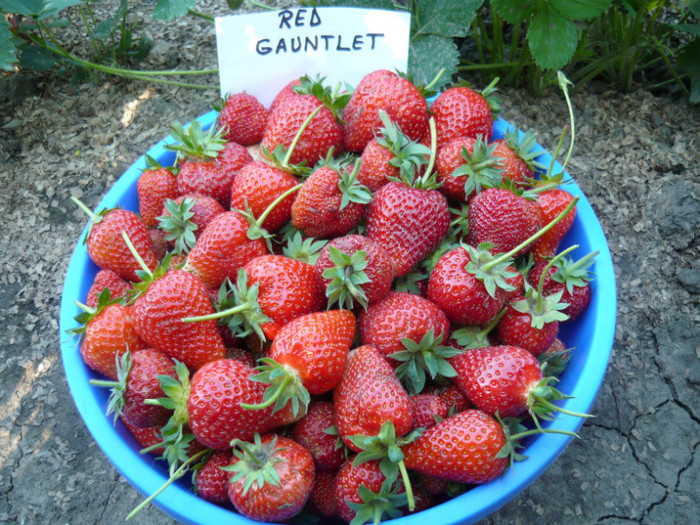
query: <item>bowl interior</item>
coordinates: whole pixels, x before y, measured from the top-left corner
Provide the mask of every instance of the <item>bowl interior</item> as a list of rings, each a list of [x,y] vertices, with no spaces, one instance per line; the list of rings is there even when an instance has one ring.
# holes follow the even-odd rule
[[[592,269],[594,275],[591,304],[581,317],[572,322],[561,324],[560,336],[568,348],[574,348],[573,356],[558,385],[559,390],[574,397],[561,403],[568,411],[589,412],[605,373],[614,337],[616,310],[615,282],[611,257],[605,237],[594,211],[583,193],[567,174],[566,190],[580,198],[574,223],[561,246],[580,245],[570,256],[577,259],[596,249],[600,252]],[[167,479],[167,468],[147,454],[139,454],[139,447],[120,421],[115,424],[105,414],[108,394],[107,389],[91,386],[88,381],[99,376],[83,363],[77,343],[66,335],[66,330],[77,326],[74,318],[80,311],[74,301],[84,302],[98,269],[88,256],[83,241],[84,231],[74,250],[64,284],[60,313],[61,349],[65,372],[72,395],[80,414],[89,430],[105,454],[125,478],[144,495],[153,494]],[[558,434],[544,434],[528,440],[524,452],[529,457],[497,480],[475,488],[460,496],[422,512],[387,522],[398,525],[408,525],[417,522],[451,524],[476,522],[504,505],[536,479],[561,453],[572,438]],[[212,524],[216,523],[249,524],[257,523],[222,507],[211,504],[195,496],[187,482],[181,480],[168,487],[153,502],[174,518],[186,524]],[[145,154],[131,166],[105,195],[97,209],[118,206],[138,212],[136,182],[146,164]],[[175,155],[164,147],[174,140],[169,136],[146,153],[164,165],[173,165]],[[584,421],[565,415],[560,415],[543,426],[576,432]],[[216,114],[213,110],[198,119],[206,130],[215,122]],[[501,119],[495,123],[493,138],[501,138],[509,124]],[[552,157],[537,145],[542,154],[537,160],[548,166]],[[555,169],[562,170],[557,162]]]

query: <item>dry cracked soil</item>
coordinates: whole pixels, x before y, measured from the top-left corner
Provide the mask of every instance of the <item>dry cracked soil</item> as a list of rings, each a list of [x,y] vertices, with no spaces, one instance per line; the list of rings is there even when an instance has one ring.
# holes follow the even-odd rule
[[[596,417],[584,423],[579,436],[538,480],[503,508],[482,521],[486,524],[528,524],[675,525],[696,523],[700,507],[700,309],[700,270],[698,241],[700,229],[700,111],[683,100],[655,97],[640,88],[626,95],[606,87],[590,85],[572,93],[578,135],[569,170],[597,213],[612,252],[618,296],[617,326],[610,364],[592,411]],[[0,524],[118,524],[142,498],[105,458],[81,420],[67,386],[60,355],[59,304],[69,258],[86,220],[69,199],[75,195],[93,209],[110,186],[140,155],[166,135],[173,121],[186,122],[210,110],[219,100],[216,92],[109,79],[74,84],[62,79],[51,81],[29,75],[11,75],[0,78],[0,205],[1,227],[0,320],[4,335],[0,357]],[[146,29],[155,41],[144,67],[194,69],[216,66],[214,29],[203,20],[181,19],[167,24],[150,22]],[[500,90],[504,118],[521,128],[538,130],[540,144],[552,151],[569,116],[562,98],[554,90],[537,99],[518,89]],[[170,525],[175,522],[155,507],[148,507],[133,519],[134,524]],[[146,22],[153,3],[134,2],[135,12]],[[227,14],[225,9],[204,1],[202,11]],[[215,86],[219,80],[214,76],[202,80]]]

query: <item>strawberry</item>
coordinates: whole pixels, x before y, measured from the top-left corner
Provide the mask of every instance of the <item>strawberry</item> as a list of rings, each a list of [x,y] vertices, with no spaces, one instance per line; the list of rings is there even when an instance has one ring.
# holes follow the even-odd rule
[[[495,153],[496,145],[489,145],[486,138],[481,135],[475,137],[465,136],[456,137],[446,142],[439,148],[436,159],[437,181],[441,183],[440,191],[450,199],[462,202],[469,202],[481,189],[496,187],[501,181],[503,177],[503,171],[501,165],[503,160]]]
[[[358,225],[365,212],[366,204],[371,200],[371,195],[368,189],[356,182],[359,165],[357,164],[351,169],[343,167],[322,166],[313,171],[303,184],[292,206],[292,225],[308,236],[317,237],[333,237],[345,235]]]
[[[133,425],[122,418],[120,418],[124,425],[141,449],[148,449],[148,452],[156,456],[162,455],[165,450],[163,447],[158,447],[157,445],[161,444],[162,440],[160,436],[160,427],[141,428]]]
[[[298,184],[298,180],[290,172],[262,161],[256,161],[248,164],[241,169],[236,176],[231,187],[230,206],[232,210],[243,210],[250,209],[254,217],[259,218],[274,201],[283,194]],[[274,233],[290,220],[294,195],[288,195],[272,209],[262,223],[262,227],[269,232]]]
[[[434,189],[423,188],[419,182],[415,188],[403,182],[390,182],[379,189],[373,196],[366,213],[367,229],[367,236],[381,246],[394,263],[394,272],[397,277],[405,275],[415,265],[435,250],[448,231],[450,220],[450,214],[447,202],[443,195]]]
[[[219,151],[215,161],[226,176],[227,182],[223,185],[227,188],[230,187],[231,180],[234,180],[240,170],[247,164],[253,161],[253,157],[246,147],[236,142],[230,141],[224,143],[223,149]],[[220,195],[222,199],[221,203],[226,208],[229,194],[222,192]]]
[[[543,321],[549,319],[554,312],[565,317],[560,311],[551,312],[547,318],[543,315],[538,316],[537,308],[526,299],[507,305],[505,314],[500,320],[496,328],[496,339],[500,344],[518,346],[530,352],[536,356],[543,352],[553,343],[559,332],[559,320]],[[516,308],[521,308],[525,311],[520,311]]]
[[[443,402],[447,406],[449,414],[457,413],[474,407],[461,390],[455,385],[449,385],[451,386],[437,388],[434,392]]]
[[[310,508],[314,514],[322,517],[329,518],[337,515],[334,496],[334,491],[336,475],[336,471],[332,472],[317,471],[316,472],[314,483],[309,499]]]
[[[96,308],[98,303],[98,297],[104,289],[109,289],[110,293],[110,297],[115,299],[123,297],[132,288],[131,284],[120,277],[112,270],[105,269],[98,271],[92,284],[88,292],[85,304],[91,308]]]
[[[121,233],[125,231],[147,266],[152,270],[158,265],[158,259],[154,252],[150,235],[146,226],[137,214],[128,210],[119,208],[105,209],[96,214],[92,212],[81,202],[77,198],[71,198],[90,218],[85,239],[88,254],[93,262],[102,269],[109,269],[113,271],[123,279],[135,282],[140,280],[136,272],[141,269],[140,262],[133,256]]]
[[[301,85],[301,78],[296,78],[287,83],[277,94],[273,100],[269,109],[272,113],[278,106],[287,101],[288,97],[294,97],[299,95],[294,90],[296,87]]]
[[[356,332],[356,322],[354,314],[347,310],[330,310],[308,314],[295,318],[280,329],[262,363],[258,368],[259,372],[255,380],[268,385],[265,395],[265,403],[256,406],[244,405],[251,409],[264,408],[274,403],[276,411],[291,401],[294,414],[304,414],[310,400],[310,394],[318,395],[331,392],[341,380],[348,354]]]
[[[162,230],[155,228],[149,228],[149,234],[151,238],[154,253],[159,261],[162,261],[167,254],[170,248],[168,241],[166,241],[165,236],[166,235]]]
[[[341,126],[336,122],[333,112],[320,101],[316,96],[308,94],[290,97],[283,103],[277,106],[271,114],[261,143],[264,148],[272,152],[279,146],[290,148],[298,132],[308,118],[312,116],[315,110],[320,109],[300,135],[289,160],[290,164],[304,164],[309,167],[327,155],[332,148],[336,154],[343,150]]]
[[[362,151],[360,169],[357,176],[358,181],[374,192],[389,181],[400,177],[400,169],[416,175],[419,172],[430,156],[430,150],[426,146],[408,138],[396,124],[392,122],[384,110],[380,110],[379,115],[383,125],[378,131],[375,137],[370,140]]]
[[[232,443],[234,457],[231,465],[225,468],[232,474],[228,489],[229,499],[238,512],[247,517],[257,521],[274,522],[286,521],[299,514],[306,503],[313,487],[315,473],[313,459],[308,450],[291,439],[273,434],[268,434],[262,437],[256,434],[255,439],[252,443],[236,440]]]
[[[457,372],[455,382],[477,408],[492,415],[498,414],[503,418],[519,416],[528,412],[539,427],[538,418],[550,419],[552,411],[558,411],[579,417],[587,417],[587,415],[567,411],[553,404],[551,400],[559,400],[569,398],[549,384],[556,380],[552,377],[543,377],[541,368],[536,357],[526,350],[512,346],[503,345],[483,348],[468,349],[450,361]]]
[[[531,251],[537,261],[554,256],[561,241],[573,224],[576,215],[575,204],[574,208],[549,231],[533,243]],[[574,198],[571,194],[561,189],[556,188],[539,193],[537,197],[537,205],[540,211],[542,218],[542,224],[548,224],[567,208],[572,202]]]
[[[98,303],[94,309],[80,304],[82,312],[75,317],[80,326],[69,332],[82,338],[80,352],[85,364],[94,370],[114,380],[118,380],[117,362],[123,354],[130,350],[135,351],[146,347],[146,343],[139,337],[134,325],[132,307],[111,300],[110,292],[107,287],[98,297]]]
[[[238,143],[243,146],[248,146],[260,143],[269,117],[269,112],[259,101],[255,96],[245,93],[233,93],[226,98],[222,107],[218,119],[218,126],[224,130],[223,136],[226,140]]]
[[[534,265],[527,274],[527,280],[533,287],[537,287],[547,267],[546,275],[543,279],[542,286],[542,293],[549,295],[562,291],[560,302],[569,304],[561,311],[571,320],[577,318],[587,307],[591,298],[591,289],[590,280],[593,278],[589,269],[598,251],[589,254],[575,262],[570,257],[563,257],[555,261],[551,266],[548,261],[542,261]]]
[[[188,255],[184,268],[195,275],[210,289],[218,289],[226,278],[233,279],[237,276],[238,269],[254,258],[269,253],[266,243],[262,238],[250,239],[248,235],[250,224],[244,216],[237,211],[230,211],[217,215],[202,233],[196,244]]]
[[[274,339],[281,328],[295,318],[322,310],[325,305],[324,285],[321,277],[313,267],[307,263],[279,255],[263,255],[248,262],[239,272],[237,283],[234,287],[227,281],[220,290],[216,306],[218,312],[195,320],[218,319],[229,327],[235,337],[245,337],[254,332],[262,341]]]
[[[372,461],[356,464],[352,461],[348,461],[340,469],[336,477],[334,489],[334,498],[337,515],[349,523],[365,523],[372,520],[376,525],[385,516],[389,518],[395,518],[401,515],[400,507],[406,503],[406,493],[400,493],[395,481],[386,477],[382,472],[377,461]]]
[[[460,325],[481,325],[486,324],[495,317],[505,304],[504,289],[510,289],[511,285],[506,282],[506,278],[512,277],[513,272],[508,272],[509,260],[499,262],[488,251],[488,245],[483,245],[478,249],[465,245],[447,251],[439,260],[429,278],[428,291],[428,298],[443,310],[450,322]]]
[[[493,244],[492,253],[499,253],[508,252],[525,241],[537,232],[543,224],[539,208],[535,202],[508,189],[502,188],[488,188],[477,194],[470,202],[468,215],[469,219],[469,232],[466,241],[474,247],[486,242]],[[528,251],[528,247],[524,247],[514,254],[514,256],[522,255]]]
[[[161,230],[166,233],[164,239],[174,244],[175,253],[187,253],[195,244],[197,239],[205,228],[216,216],[225,211],[222,205],[214,198],[193,194],[189,194],[172,199],[165,200],[161,214],[157,219]]]
[[[175,269],[167,271],[163,275],[156,274],[139,297],[135,299],[132,312],[135,331],[141,339],[154,348],[177,360],[182,361],[188,366],[195,369],[210,361],[220,359],[224,356],[225,348],[214,321],[198,323],[183,323],[183,318],[205,315],[215,312],[204,284],[194,274],[181,270]]]
[[[409,139],[417,141],[423,136],[428,126],[428,108],[424,97],[415,85],[407,79],[387,70],[376,70],[363,77],[357,85],[343,111],[344,130],[344,144],[347,151],[361,152],[382,125],[379,111],[384,110],[391,121],[395,123]]]
[[[448,416],[449,407],[443,399],[436,394],[424,393],[422,394],[414,395],[410,398],[412,407],[413,421],[413,428],[430,428],[440,421],[444,419]]]
[[[309,404],[307,414],[291,428],[290,437],[307,448],[313,457],[317,472],[336,472],[347,458],[347,449],[339,441],[337,433],[333,427],[335,423],[335,404],[325,401],[316,401]]]
[[[501,167],[504,177],[510,180],[520,187],[528,184],[534,179],[536,170],[545,168],[540,163],[535,160],[541,153],[541,151],[535,151],[537,137],[537,133],[533,130],[529,130],[521,137],[516,129],[508,126],[503,139],[499,139],[492,142],[494,149],[494,155],[501,158]]]
[[[158,222],[157,217],[161,214],[164,204],[167,199],[174,199],[179,195],[178,190],[177,178],[170,169],[159,166],[152,158],[147,156],[148,168],[142,172],[137,182],[137,189],[139,208],[139,213],[144,223],[150,228],[154,228],[158,226]]]
[[[362,344],[374,346],[384,357],[390,358],[389,362],[398,366],[396,372],[411,393],[421,393],[428,375],[433,379],[439,376],[448,377],[453,373],[445,360],[454,354],[454,349],[441,345],[442,341],[448,337],[450,325],[445,313],[436,305],[421,296],[405,292],[390,292],[385,298],[369,306],[366,312],[362,312],[359,317],[360,340]]]
[[[337,303],[342,307],[353,308],[355,300],[364,308],[386,296],[390,292],[393,275],[393,264],[381,247],[366,236],[354,234],[341,237],[336,237],[321,249],[314,268],[325,278],[326,290],[330,305]]]
[[[207,501],[218,504],[223,504],[229,502],[228,489],[230,474],[222,468],[230,465],[232,461],[232,454],[230,450],[215,451],[209,456],[201,467],[196,470],[193,476],[193,482],[197,495]]]
[[[565,343],[561,339],[557,338],[546,350],[537,356],[539,362],[543,373],[549,376],[559,377],[566,368],[572,356],[572,351],[566,347]]]
[[[403,448],[406,466],[422,474],[426,474],[464,483],[481,484],[491,481],[501,475],[508,463],[507,457],[499,457],[499,453],[507,444],[506,436],[500,424],[486,413],[476,409],[469,409],[448,418],[427,430],[414,441]]]
[[[149,428],[161,426],[167,422],[171,415],[169,410],[161,406],[145,404],[145,400],[164,396],[158,376],[165,376],[176,377],[174,361],[163,353],[150,348],[146,348],[132,352],[128,351],[119,357],[117,363],[117,381],[90,380],[92,385],[110,388],[111,392],[108,402],[107,415],[114,414],[114,419],[120,417],[134,426],[142,428]]]
[[[488,141],[492,135],[493,123],[493,113],[497,111],[497,104],[491,95],[495,91],[494,87],[495,81],[481,92],[476,91],[466,86],[458,86],[447,89],[438,95],[431,105],[430,110],[436,124],[438,148],[453,138],[468,136],[475,138],[480,134]]]

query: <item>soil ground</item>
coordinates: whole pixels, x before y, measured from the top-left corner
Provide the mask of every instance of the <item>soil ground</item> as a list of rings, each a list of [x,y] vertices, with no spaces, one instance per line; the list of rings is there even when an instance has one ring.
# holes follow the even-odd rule
[[[654,97],[640,88],[628,94],[592,85],[572,94],[577,124],[577,143],[568,169],[589,199],[606,233],[615,266],[618,302],[617,328],[609,369],[592,410],[596,417],[584,424],[579,436],[541,478],[509,504],[483,521],[487,524],[605,524],[679,525],[697,523],[700,476],[700,356],[700,270],[698,240],[700,232],[700,110],[681,100]],[[60,356],[59,303],[69,257],[86,222],[69,198],[76,195],[92,209],[130,163],[167,134],[173,121],[187,122],[216,106],[218,93],[105,79],[73,85],[63,79],[39,84],[36,77],[15,75],[3,78],[0,93],[0,205],[1,227],[0,321],[5,339],[0,351],[0,524],[82,524],[118,523],[142,498],[106,459],[82,423],[67,387]],[[191,69],[217,66],[213,29],[203,21],[190,19],[148,26],[155,43],[145,67]],[[552,151],[568,118],[564,102],[554,90],[537,99],[520,90],[501,89],[502,116],[522,129],[537,129],[540,144]],[[133,519],[135,524],[171,525],[174,521],[152,506]],[[146,19],[153,4],[135,3]],[[216,86],[217,77],[204,80]]]

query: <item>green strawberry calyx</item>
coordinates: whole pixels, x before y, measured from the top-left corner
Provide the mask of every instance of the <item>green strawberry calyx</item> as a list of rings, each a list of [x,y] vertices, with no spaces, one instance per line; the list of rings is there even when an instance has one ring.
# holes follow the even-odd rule
[[[170,127],[175,143],[165,145],[166,149],[177,153],[179,161],[186,159],[204,161],[214,160],[225,147],[226,141],[223,137],[223,129],[213,126],[205,132],[200,122],[196,120],[192,120],[190,125],[186,127],[177,121]]]
[[[563,257],[555,263],[557,269],[552,275],[552,280],[565,285],[570,295],[575,287],[583,287],[594,278],[590,268],[595,261],[595,257],[600,253],[597,250],[586,255],[577,261],[575,261],[569,257]]]
[[[393,157],[389,162],[390,165],[399,169],[401,173],[405,173],[412,179],[428,161],[431,151],[428,147],[416,141],[411,139],[403,133],[399,126],[395,124],[384,110],[380,110],[379,115],[383,125],[378,131],[376,138],[378,143],[392,153]]]
[[[458,374],[448,360],[462,353],[462,350],[454,347],[442,345],[443,334],[436,336],[432,327],[418,342],[408,338],[402,338],[401,342],[405,349],[388,355],[393,359],[400,362],[395,372],[410,394],[419,394],[425,386],[428,375],[432,380],[439,377],[448,378],[454,377]]]
[[[554,404],[553,401],[570,399],[573,397],[564,394],[555,388],[552,383],[556,383],[558,381],[553,375],[542,379],[533,386],[528,393],[528,398],[527,403],[528,411],[538,429],[543,430],[540,425],[539,419],[552,420],[552,413],[555,412],[566,414],[574,417],[585,418],[595,417],[590,414],[573,412]]]
[[[271,320],[263,311],[258,301],[259,287],[257,283],[249,285],[247,272],[242,267],[238,272],[236,285],[232,284],[227,278],[219,289],[217,299],[214,305],[216,312],[207,315],[183,318],[182,321],[186,323],[216,320],[222,325],[228,326],[234,336],[242,338],[254,333],[264,342],[266,338],[260,325],[270,322]]]
[[[260,490],[267,483],[279,488],[281,480],[275,467],[277,463],[289,461],[276,454],[283,449],[277,447],[277,436],[263,444],[260,434],[255,433],[253,443],[237,439],[231,441],[233,456],[238,461],[228,466],[222,467],[220,469],[233,473],[229,482],[234,483],[243,480],[243,495],[246,495],[255,482]]]
[[[339,83],[334,89],[324,84],[326,78],[318,75],[313,80],[309,75],[305,75],[299,78],[300,84],[292,87],[292,91],[298,94],[315,96],[325,107],[329,109],[338,123],[343,125],[342,116],[342,111],[349,101],[352,94],[352,89],[347,89],[341,92],[341,84]]]
[[[88,382],[92,385],[111,389],[110,395],[108,399],[106,415],[114,414],[113,422],[115,423],[122,412],[125,404],[125,395],[127,388],[128,377],[133,363],[130,352],[128,350],[121,355],[117,354],[115,357],[117,373],[117,381],[92,379]]]
[[[106,287],[97,295],[97,305],[93,308],[90,307],[77,301],[73,301],[80,308],[81,312],[74,317],[79,326],[66,330],[69,335],[81,337],[85,333],[88,323],[100,313],[108,306],[115,304],[123,304],[124,298],[122,297],[112,298],[110,289]]]
[[[169,214],[157,217],[160,225],[159,228],[165,232],[165,241],[175,241],[175,246],[174,250],[178,254],[188,253],[194,246],[196,242],[195,232],[198,228],[197,224],[191,220],[195,215],[192,210],[196,203],[196,199],[184,198],[179,205],[174,199],[167,199],[163,205]]]
[[[474,326],[465,326],[453,331],[451,335],[452,339],[463,349],[472,349],[485,348],[491,346],[488,336],[495,327],[508,309],[504,307],[489,323],[486,327]]]
[[[465,177],[464,190],[466,196],[479,192],[485,188],[492,188],[498,186],[503,178],[503,172],[502,167],[503,159],[494,155],[496,144],[488,145],[488,139],[479,134],[474,145],[472,154],[466,147],[462,147],[461,152],[464,163],[455,169],[451,174],[452,177]]]
[[[350,521],[350,525],[360,525],[371,522],[375,525],[379,525],[383,517],[394,518],[400,517],[402,513],[399,509],[407,504],[407,492],[399,492],[399,488],[393,479],[385,479],[383,482],[379,492],[375,493],[363,485],[360,485],[357,490],[361,503],[346,501],[348,507],[356,512],[355,517]]]
[[[262,358],[256,369],[257,373],[251,376],[251,380],[267,384],[263,397],[263,401],[256,405],[241,402],[240,407],[251,410],[257,410],[264,409],[274,404],[273,413],[280,410],[290,403],[295,417],[306,412],[310,399],[310,395],[296,371],[290,367],[281,364],[270,358]]]
[[[292,226],[291,222],[286,225],[290,228],[283,234],[283,242],[286,242],[282,250],[284,255],[290,258],[298,260],[314,265],[319,256],[321,249],[329,242],[324,239],[317,239],[313,237],[304,237],[300,231]]]
[[[422,434],[423,428],[415,429],[404,436],[397,436],[394,425],[392,421],[385,421],[382,425],[378,434],[373,436],[361,435],[346,436],[355,446],[361,450],[355,457],[353,461],[354,466],[370,461],[379,461],[379,467],[384,476],[393,483],[400,475],[404,484],[408,501],[409,510],[413,511],[415,504],[411,483],[403,460],[404,456],[402,447],[414,441]]]
[[[355,163],[352,170],[342,169],[338,172],[339,176],[338,188],[342,194],[340,210],[344,209],[350,202],[362,204],[367,204],[371,201],[372,195],[369,189],[357,181],[357,176],[359,172],[361,164],[359,158]]]
[[[343,252],[333,246],[329,246],[329,253],[331,261],[335,266],[325,269],[322,274],[324,278],[329,281],[326,286],[326,295],[328,299],[328,307],[332,308],[336,303],[340,309],[352,309],[356,300],[366,311],[368,304],[368,299],[361,285],[372,282],[364,270],[367,268],[367,251],[359,250],[350,255]]]
[[[532,171],[542,171],[546,170],[546,166],[536,160],[543,152],[535,149],[537,142],[537,132],[531,129],[524,133],[521,138],[519,131],[513,127],[508,127],[504,135],[504,139],[506,143],[515,153]]]

